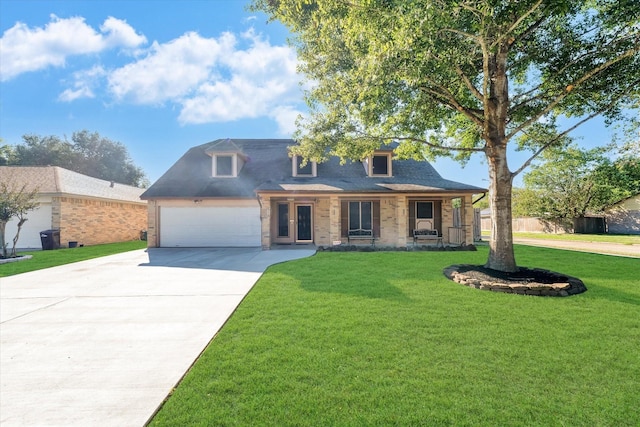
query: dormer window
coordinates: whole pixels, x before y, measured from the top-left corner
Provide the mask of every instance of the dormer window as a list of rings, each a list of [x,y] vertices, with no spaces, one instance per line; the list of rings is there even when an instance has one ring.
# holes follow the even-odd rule
[[[236,177],[238,171],[237,158],[237,154],[216,154],[212,156],[213,164],[213,177]]]
[[[308,161],[303,167],[303,158],[300,156],[294,156],[292,160],[293,172],[293,177],[313,177],[317,176],[317,163],[312,161]]]
[[[214,142],[206,148],[205,153],[212,157],[212,177],[227,178],[237,177],[242,169],[247,159],[241,148],[232,140],[227,139],[225,140],[219,140]]]
[[[368,176],[392,176],[392,166],[391,159],[392,161],[391,153],[374,153],[369,159],[367,163],[368,167]]]

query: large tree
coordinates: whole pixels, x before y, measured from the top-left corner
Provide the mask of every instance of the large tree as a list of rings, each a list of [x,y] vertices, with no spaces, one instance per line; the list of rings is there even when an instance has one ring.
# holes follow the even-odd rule
[[[142,169],[133,163],[125,146],[121,143],[102,136],[96,132],[92,133],[86,130],[72,133],[71,142],[56,136],[42,136],[30,134],[23,136],[23,143],[16,145],[12,150],[10,146],[0,147],[0,161],[10,165],[35,166],[43,166],[48,165],[61,167],[90,176],[102,179],[140,187],[145,186],[148,182]]]
[[[399,140],[398,155],[419,158],[447,155],[464,161],[477,152],[485,154],[489,170],[492,225],[489,256],[486,266],[495,270],[516,271],[511,222],[512,181],[536,156],[559,141],[578,125],[600,114],[614,120],[638,98],[640,83],[640,10],[636,0],[456,0],[254,0],[254,7],[287,25],[301,61],[300,69],[309,79],[310,116],[300,121],[295,153],[320,162],[330,154],[353,159],[363,158],[382,143]],[[531,157],[512,171],[506,161],[509,147],[529,150]]]

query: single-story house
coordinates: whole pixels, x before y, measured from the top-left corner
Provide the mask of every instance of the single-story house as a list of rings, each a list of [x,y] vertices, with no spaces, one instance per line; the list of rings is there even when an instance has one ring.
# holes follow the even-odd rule
[[[265,249],[284,244],[313,244],[325,247],[355,243],[389,247],[402,247],[414,244],[414,229],[436,230],[433,243],[452,244],[473,244],[473,221],[472,194],[487,191],[482,188],[443,179],[427,161],[397,160],[389,147],[381,148],[364,161],[341,164],[337,157],[322,163],[304,162],[296,156],[290,156],[288,148],[296,143],[290,139],[221,139],[191,148],[160,178],[142,194],[141,198],[148,201],[148,247],[261,247]],[[461,215],[454,225],[454,199],[459,199]]]
[[[26,184],[27,192],[37,188],[39,207],[26,215],[27,219],[21,230],[17,246],[22,249],[41,248],[40,231],[55,229],[60,230],[60,243],[63,248],[70,242],[86,245],[94,245],[139,239],[142,231],[147,229],[147,202],[139,199],[144,189],[94,178],[55,166],[1,166],[0,171],[0,181],[9,183],[19,188]],[[17,220],[13,219],[7,224],[6,239],[10,247],[17,230]]]
[[[609,233],[618,234],[640,234],[640,194],[636,194],[636,195],[621,201],[606,211],[606,220]]]

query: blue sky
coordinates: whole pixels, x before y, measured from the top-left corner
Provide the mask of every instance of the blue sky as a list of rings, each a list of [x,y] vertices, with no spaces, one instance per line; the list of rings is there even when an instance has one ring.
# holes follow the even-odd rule
[[[75,131],[86,129],[124,144],[136,165],[141,167],[153,183],[190,147],[220,138],[289,138],[293,131],[296,116],[306,111],[301,88],[302,78],[296,74],[296,54],[286,43],[287,31],[280,23],[267,23],[267,16],[246,10],[247,2],[239,0],[191,0],[173,1],[145,0],[79,1],[1,0],[0,5],[0,134],[4,144],[19,144],[23,134],[70,136]],[[487,168],[482,156],[476,154],[465,167],[446,159],[436,161],[435,167],[446,178],[486,187]],[[600,120],[589,123],[574,134],[584,146],[602,145],[610,140],[610,134]],[[509,165],[515,170],[526,157],[512,152]]]

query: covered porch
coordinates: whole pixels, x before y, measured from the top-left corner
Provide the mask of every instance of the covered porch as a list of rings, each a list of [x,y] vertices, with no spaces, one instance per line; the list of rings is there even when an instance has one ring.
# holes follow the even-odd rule
[[[387,194],[319,194],[315,193],[277,194],[259,194],[262,230],[261,239],[262,247],[266,249],[279,245],[296,245],[311,244],[328,247],[340,245],[374,245],[380,247],[402,247],[432,243],[423,241],[414,242],[414,229],[423,228],[434,229],[444,246],[473,244],[473,221],[472,194],[439,194],[417,193]],[[363,234],[366,238],[352,238],[357,234]]]

